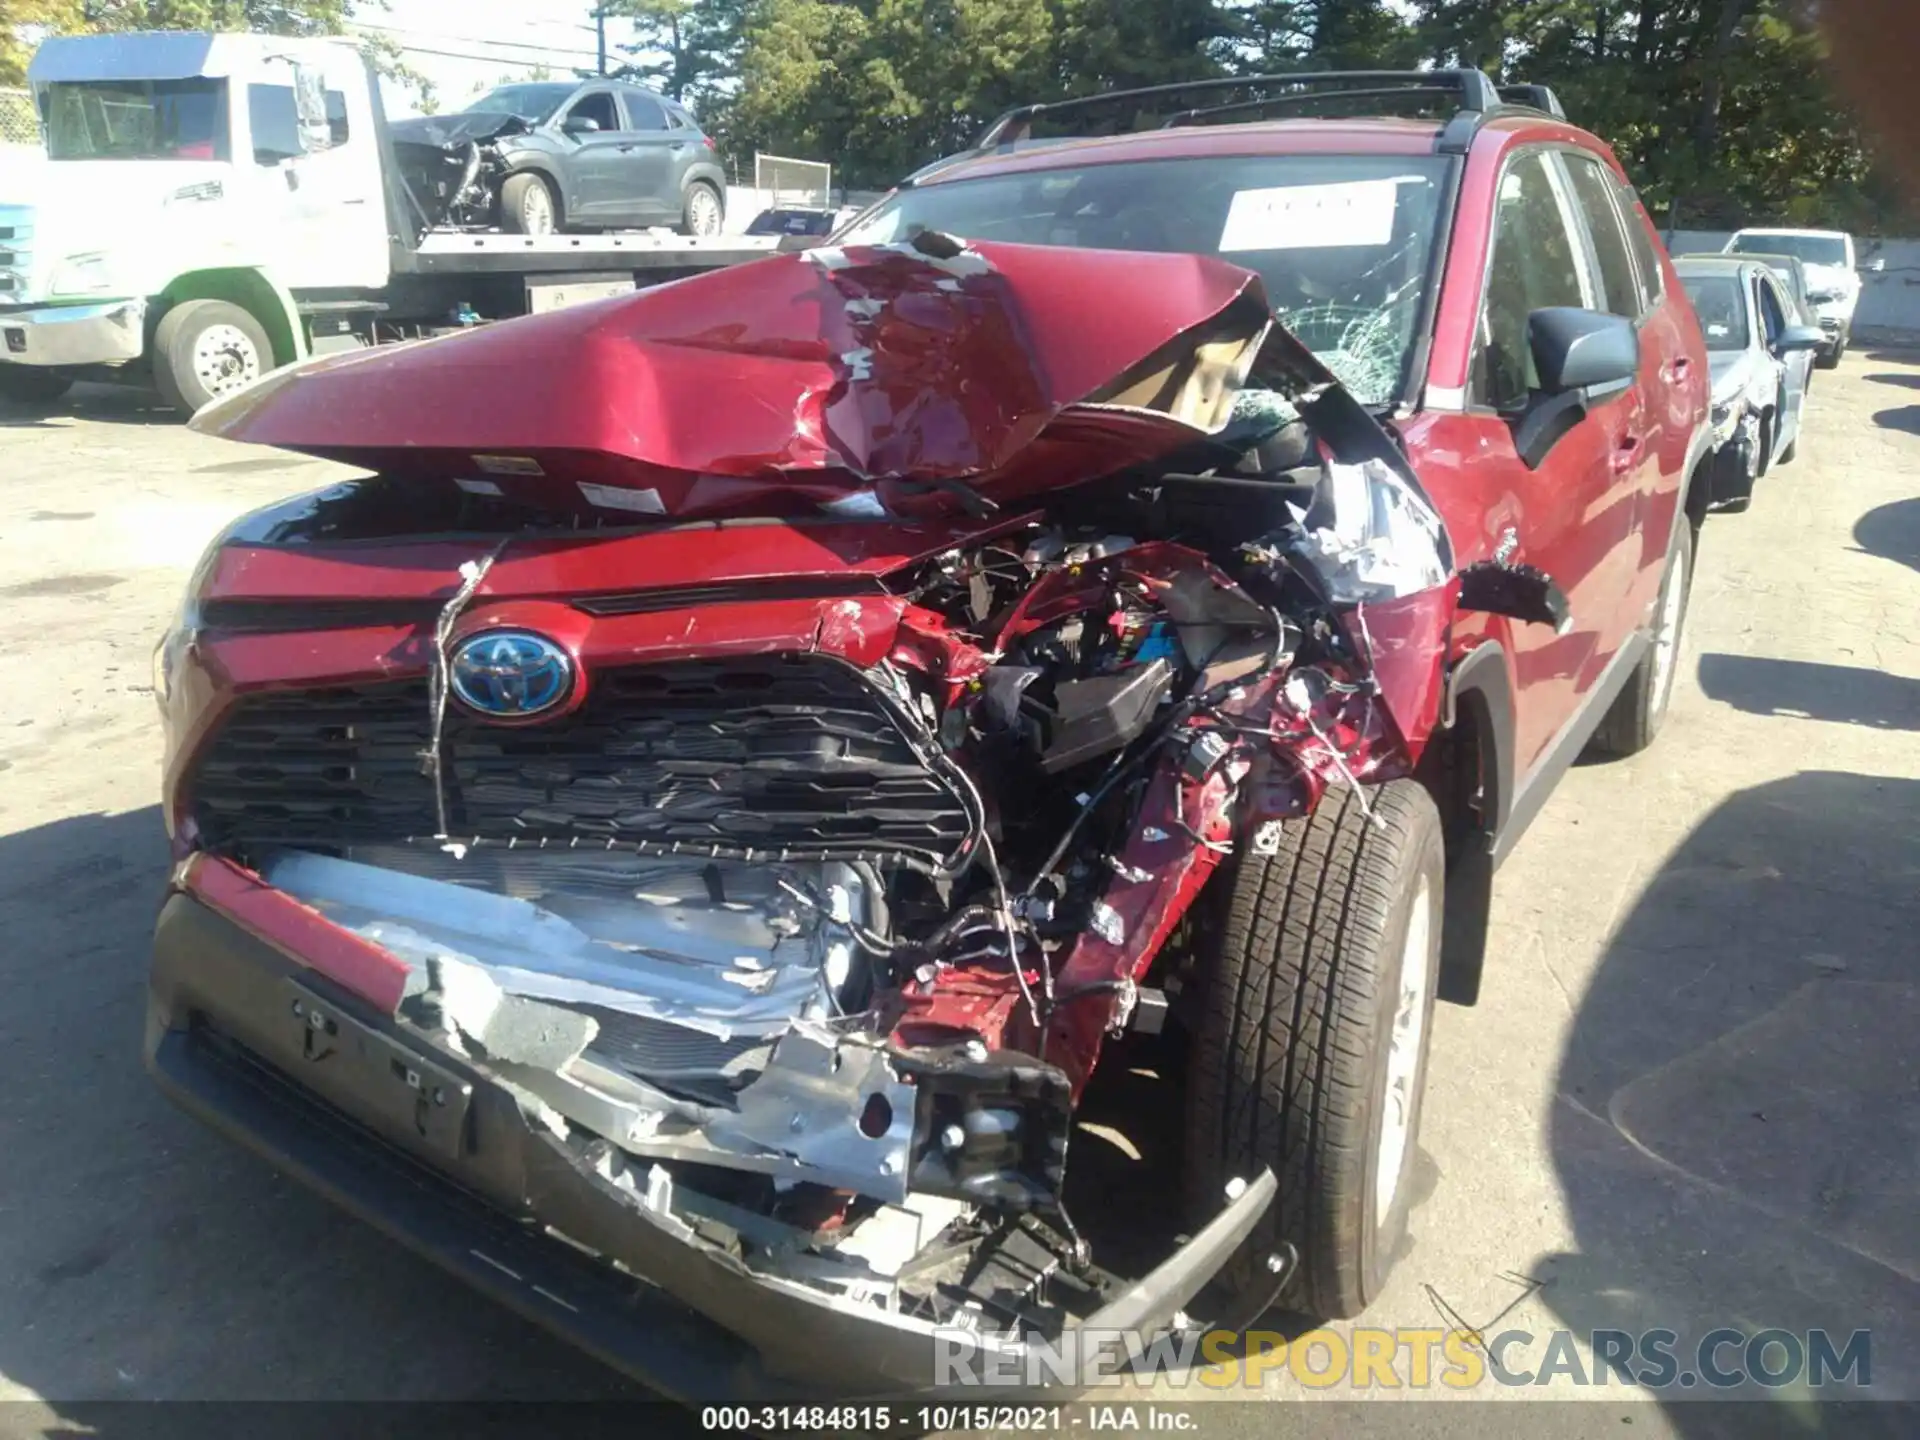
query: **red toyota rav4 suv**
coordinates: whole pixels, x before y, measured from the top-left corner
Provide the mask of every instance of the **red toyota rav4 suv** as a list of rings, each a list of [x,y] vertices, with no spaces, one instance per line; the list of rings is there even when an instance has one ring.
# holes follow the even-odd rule
[[[1477,995],[1492,873],[1577,752],[1644,747],[1668,705],[1704,491],[1708,381],[1700,332],[1644,213],[1605,145],[1564,121],[1550,95],[1461,72],[1244,80],[1013,111],[971,152],[923,171],[822,246],[603,303],[284,370],[201,414],[201,429],[354,463],[372,473],[243,519],[209,551],[157,659],[175,870],[155,940],[148,1062],[174,1099],[484,1289],[670,1392],[705,1398],[936,1390],[974,1377],[1085,1378],[1075,1338],[1248,1320],[1270,1302],[1351,1316],[1378,1294],[1405,1226],[1433,1001]],[[1075,1223],[1074,1116],[1105,1045],[1127,1034],[1183,1079],[1185,1209],[1139,1213],[1131,1279]],[[1441,119],[1297,118],[1304,109],[1438,101]],[[1098,138],[1033,135],[1101,115],[1163,124]]]

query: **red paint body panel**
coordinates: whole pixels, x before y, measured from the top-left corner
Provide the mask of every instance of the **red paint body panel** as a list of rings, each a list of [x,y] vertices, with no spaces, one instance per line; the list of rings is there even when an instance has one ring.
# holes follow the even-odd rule
[[[409,968],[389,952],[347,931],[228,860],[205,854],[194,857],[181,887],[253,935],[388,1014],[395,1013],[403,996]]]
[[[984,521],[806,524],[699,524],[639,532],[517,540],[499,555],[477,594],[486,598],[586,597],[774,579],[844,576],[851,581],[869,580],[1024,522],[1024,516]],[[469,539],[293,547],[233,543],[221,550],[200,598],[276,600],[352,598],[428,599],[452,594],[459,564],[487,553],[493,546]]]
[[[648,504],[667,514],[746,513],[783,493],[817,501],[883,481],[890,510],[910,509],[916,480],[965,477],[1002,496],[1075,483],[1163,453],[1198,435],[1192,426],[1076,407],[1180,337],[1260,291],[1256,276],[1216,258],[980,244],[949,260],[894,246],[786,254],[633,295],[404,346],[365,351],[283,371],[199,414],[196,427],[235,440],[279,446],[384,470],[458,476],[513,474],[555,491],[582,482],[646,491]],[[1015,466],[1017,457],[1059,422],[1065,425],[1041,465]],[[1128,305],[1105,303],[1124,290]]]

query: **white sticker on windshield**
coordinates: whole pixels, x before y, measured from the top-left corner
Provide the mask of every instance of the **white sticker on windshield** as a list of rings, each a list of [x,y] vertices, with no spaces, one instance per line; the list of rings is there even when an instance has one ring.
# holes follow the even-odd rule
[[[1399,180],[1391,179],[1278,187],[1241,191],[1234,194],[1218,248],[1222,252],[1386,245],[1392,238]]]

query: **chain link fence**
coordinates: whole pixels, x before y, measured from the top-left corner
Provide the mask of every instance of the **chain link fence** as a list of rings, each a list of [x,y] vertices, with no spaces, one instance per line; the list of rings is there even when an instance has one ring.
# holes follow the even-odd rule
[[[0,88],[0,145],[23,145],[38,146],[41,138],[37,114],[29,92],[21,89]]]
[[[829,209],[832,169],[831,164],[756,153],[754,164],[754,189],[769,198],[765,202],[770,208]]]

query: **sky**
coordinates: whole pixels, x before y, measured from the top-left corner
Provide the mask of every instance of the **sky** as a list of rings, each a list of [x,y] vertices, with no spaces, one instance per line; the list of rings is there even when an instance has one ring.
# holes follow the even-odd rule
[[[504,79],[524,78],[535,65],[546,63],[559,79],[595,66],[595,33],[590,0],[385,0],[364,0],[355,8],[358,27],[391,38],[405,48],[407,63],[435,84],[439,110],[456,110],[475,94]],[[419,97],[406,87],[387,82],[383,94],[390,116],[419,114]],[[608,21],[610,65],[625,57],[617,47],[633,35],[629,21]]]

